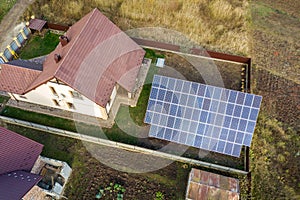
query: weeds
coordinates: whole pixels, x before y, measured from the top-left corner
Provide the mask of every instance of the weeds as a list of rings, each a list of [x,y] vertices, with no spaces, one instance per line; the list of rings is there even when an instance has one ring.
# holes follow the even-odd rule
[[[155,197],[156,195],[155,200],[164,200],[165,198],[164,199],[164,194],[161,192],[160,191],[156,192],[156,193]]]
[[[16,0],[0,0],[0,23],[3,18],[9,11],[14,5],[16,2]]]
[[[122,185],[118,184],[119,183],[113,184],[112,181],[109,185],[109,186],[103,188],[101,187],[100,186],[99,191],[96,195],[95,198],[97,199],[101,199],[103,197],[109,197],[109,199],[116,199],[114,198],[115,196],[117,200],[122,200],[123,198],[123,196],[126,190]]]
[[[28,20],[31,15],[35,15],[40,18],[43,18],[52,22],[66,24],[73,24],[86,14],[96,7],[101,11],[123,30],[145,27],[161,27],[177,31],[182,33],[198,43],[200,45],[211,49],[220,50],[242,54],[248,54],[247,34],[246,30],[248,13],[248,1],[226,0],[168,0],[164,1],[156,0],[112,0],[108,1],[102,0],[80,0],[74,1],[43,0],[34,2],[24,14],[24,19]],[[158,35],[154,35],[150,32],[153,38],[157,40]]]

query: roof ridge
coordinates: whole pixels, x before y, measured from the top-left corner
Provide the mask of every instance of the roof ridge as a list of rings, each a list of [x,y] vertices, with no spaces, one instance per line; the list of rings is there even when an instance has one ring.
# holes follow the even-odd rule
[[[76,42],[80,36],[81,36],[87,25],[87,23],[88,25],[92,17],[97,10],[97,8],[94,8],[96,9],[92,9],[94,10],[90,12],[90,16],[89,16],[87,21],[84,25],[77,37],[76,36],[75,40],[69,50],[64,57],[68,57],[67,56],[72,50],[72,49],[76,43]],[[53,76],[56,78],[57,71],[58,71],[61,66],[65,61],[65,58],[58,66],[56,70],[55,71]]]
[[[36,79],[31,82],[26,88],[23,93],[24,94],[25,94],[33,90],[42,85],[46,83],[52,79],[56,77],[52,76],[41,83],[37,85],[34,87],[32,87],[32,85],[36,80],[37,79],[42,75],[42,71],[36,78]]]

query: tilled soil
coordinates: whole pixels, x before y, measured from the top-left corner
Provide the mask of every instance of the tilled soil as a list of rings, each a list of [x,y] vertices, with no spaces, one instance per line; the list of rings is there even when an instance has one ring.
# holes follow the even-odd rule
[[[109,187],[110,183],[115,184],[119,184],[126,190],[124,193],[124,200],[130,200],[155,199],[156,192],[160,192],[164,195],[164,199],[177,199],[179,194],[183,199],[184,196],[188,173],[190,169],[184,169],[183,164],[174,162],[166,167],[159,170],[147,173],[138,174],[132,173],[128,173],[116,170],[103,164],[94,158],[83,149],[80,153],[80,158],[77,158],[85,165],[77,166],[73,166],[73,172],[71,179],[73,180],[65,192],[65,196],[69,199],[77,200],[86,199],[95,199],[95,195],[99,192],[99,188]],[[108,192],[100,199],[107,200],[116,199],[116,192]],[[84,174],[77,173],[78,171],[85,172]],[[80,188],[83,184],[86,188]],[[141,153],[140,156],[144,156]]]

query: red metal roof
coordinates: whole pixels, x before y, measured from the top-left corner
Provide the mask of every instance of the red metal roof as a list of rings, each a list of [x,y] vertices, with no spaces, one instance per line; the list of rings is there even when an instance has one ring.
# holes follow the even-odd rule
[[[22,198],[30,189],[40,181],[42,177],[39,175],[29,173],[38,157],[42,151],[43,145],[2,127],[0,127],[0,200],[18,200]]]
[[[232,200],[239,200],[239,183],[238,179],[236,179],[204,171],[193,168],[190,173],[188,184],[187,194],[186,199],[191,200],[217,200],[221,199]]]
[[[0,199],[3,200],[20,200],[26,193],[30,191],[32,187],[33,187],[40,181],[42,177],[39,175],[34,174],[22,171],[13,171],[15,172],[11,172],[0,175]]]
[[[41,31],[46,24],[47,22],[45,20],[37,19],[31,19],[29,23],[29,28],[33,30]]]
[[[32,168],[36,160],[42,151],[43,145],[27,138],[7,129],[0,127],[0,174],[18,170],[31,171]]]
[[[55,77],[103,107],[105,107],[108,102],[114,86],[116,82],[128,91],[133,91],[135,85],[138,72],[142,63],[145,51],[131,39],[105,16],[99,10],[95,9],[85,16],[71,27],[65,34],[69,38],[69,43],[64,46],[60,43],[57,47],[46,59],[44,65],[44,70],[36,80],[27,88],[27,92]],[[62,58],[57,64],[53,58],[55,54],[59,54]]]
[[[1,91],[5,91],[17,94],[23,94],[26,90],[29,85],[38,77],[41,72],[42,71],[22,67],[13,65],[11,64],[2,64],[0,70],[0,89]]]

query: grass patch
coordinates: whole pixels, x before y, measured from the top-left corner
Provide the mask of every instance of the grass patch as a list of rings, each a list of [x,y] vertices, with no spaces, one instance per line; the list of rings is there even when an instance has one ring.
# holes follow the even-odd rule
[[[154,61],[158,58],[162,58],[166,57],[162,54],[157,54],[154,50],[145,48],[144,49],[146,52],[145,57],[148,58],[152,59]]]
[[[29,121],[35,123],[41,124],[42,125],[46,125],[70,131],[76,131],[75,125],[74,121],[47,115],[33,112],[13,107],[6,106],[4,110],[0,113],[4,116],[15,118],[22,120]]]
[[[33,35],[29,41],[23,49],[19,55],[21,59],[29,59],[41,56],[46,55],[50,53],[55,49],[59,42],[59,35],[52,33],[49,31],[45,33],[46,34],[42,37],[37,35]]]
[[[187,184],[189,173],[192,168],[190,165],[184,164],[178,162],[177,165],[177,171],[176,182],[178,186],[178,193],[176,195],[176,199],[185,199],[185,195]],[[189,167],[185,168],[182,166],[185,165]]]
[[[147,103],[149,98],[151,87],[152,86],[148,84],[143,86],[143,89],[141,93],[136,107],[131,107],[129,108],[130,116],[135,122],[138,126],[144,125],[144,119],[147,107]]]
[[[33,112],[24,110],[18,108],[6,106],[1,115],[5,116],[10,117],[35,123],[61,129],[74,132],[79,132],[79,133],[95,137],[102,138],[106,139],[107,138],[114,141],[127,143],[128,144],[137,145],[137,138],[136,138],[125,133],[115,124],[111,129],[104,128],[102,129],[98,126],[87,124],[80,122],[76,122],[76,123],[72,120],[57,117]],[[122,117],[122,110],[121,110],[116,117]],[[101,129],[106,135],[101,134]]]
[[[0,0],[0,23],[4,17],[15,4],[16,2],[16,0]]]
[[[0,103],[2,103],[8,100],[9,98],[10,97],[0,95]]]
[[[256,2],[258,3],[254,3],[251,9],[252,9],[253,16],[258,16],[262,18],[264,18],[274,13],[275,12],[274,9],[260,2]]]
[[[41,155],[46,157],[53,158],[64,161],[71,165],[73,161],[74,154],[75,153],[70,151],[70,149],[73,145],[77,143],[77,140],[65,137],[58,136],[32,129],[30,129],[20,126],[9,124],[7,124],[8,128],[9,129],[35,141],[40,143],[44,145]]]
[[[291,128],[284,128],[285,125],[270,117],[263,112],[261,112],[259,116],[258,123],[256,127],[252,142],[252,148],[250,149],[252,184],[252,194],[254,199],[274,199],[275,196],[278,199],[299,199],[300,195],[299,189],[300,187],[299,182],[300,178],[299,171],[299,153],[300,143],[299,134]]]
[[[137,125],[141,126],[144,125],[144,122],[143,122],[147,107],[149,97],[151,88],[151,84],[153,79],[153,76],[157,73],[158,69],[153,63],[152,63],[148,72],[146,79],[145,78],[145,83],[142,90],[138,100],[137,105],[136,107],[131,107],[129,108],[130,116],[134,121]]]

